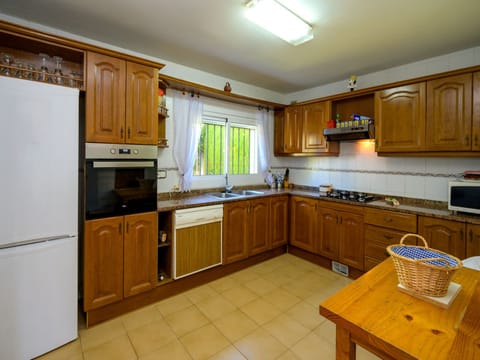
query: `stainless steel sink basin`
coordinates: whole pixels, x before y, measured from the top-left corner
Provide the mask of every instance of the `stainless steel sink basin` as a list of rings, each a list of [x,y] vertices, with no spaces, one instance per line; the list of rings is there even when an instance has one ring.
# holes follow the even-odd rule
[[[263,195],[264,193],[265,192],[254,190],[235,190],[234,193],[245,196]]]
[[[207,195],[217,198],[223,199],[232,198],[237,198],[242,197],[242,195],[234,193],[216,192],[212,192],[214,193],[208,193]]]

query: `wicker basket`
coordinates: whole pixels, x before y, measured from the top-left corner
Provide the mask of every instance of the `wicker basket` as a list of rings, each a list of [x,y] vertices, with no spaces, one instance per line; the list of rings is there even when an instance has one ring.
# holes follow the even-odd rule
[[[452,277],[456,270],[462,267],[462,263],[458,258],[443,252],[429,248],[427,242],[422,236],[415,234],[405,234],[401,239],[399,244],[391,245],[387,247],[387,252],[391,255],[399,281],[406,289],[422,295],[437,297],[445,296],[447,292]],[[417,237],[423,241],[424,246],[403,245],[403,241],[410,236]]]

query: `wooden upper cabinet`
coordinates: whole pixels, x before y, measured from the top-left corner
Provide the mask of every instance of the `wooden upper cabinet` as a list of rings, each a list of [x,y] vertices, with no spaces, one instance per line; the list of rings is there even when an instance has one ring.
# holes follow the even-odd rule
[[[464,259],[466,254],[465,223],[423,216],[418,216],[418,231],[426,240],[429,246],[430,247],[452,255],[460,259]],[[422,245],[421,240],[417,244]]]
[[[315,152],[327,150],[327,142],[323,134],[323,129],[327,127],[327,123],[330,118],[330,102],[319,102],[303,106],[303,129],[302,152]]]
[[[158,97],[157,93],[158,85],[158,69],[130,62],[120,59],[88,51],[87,56],[86,112],[86,142],[145,144],[157,145],[158,141]]]
[[[86,142],[124,143],[125,135],[125,87],[126,65],[125,61],[112,57],[91,52],[87,52],[87,59],[86,108]]]
[[[126,142],[137,144],[156,144],[158,135],[158,97],[157,93],[158,83],[158,70],[147,66],[129,62],[127,62],[126,110]]]
[[[472,123],[472,150],[476,151],[480,151],[480,72],[473,73],[473,100]]]
[[[158,243],[157,220],[157,212],[150,212],[125,216],[124,255],[124,297],[132,296],[151,289],[156,285],[157,281],[156,270],[157,272],[157,263],[156,252]]]
[[[284,145],[283,141],[284,137],[285,112],[284,108],[280,110],[275,110],[274,115],[274,155],[279,156],[284,154]]]
[[[432,151],[462,151],[471,150],[472,144],[472,73],[432,80],[427,82],[427,90],[426,149]]]
[[[123,216],[103,219],[85,221],[84,249],[84,311],[90,310],[122,300],[123,296]]]
[[[398,87],[376,92],[375,95],[375,117],[376,139],[376,152],[412,152],[425,150],[425,128],[426,124],[425,119],[425,105],[426,87],[425,83],[420,83]]]
[[[302,149],[302,134],[303,112],[301,106],[292,106],[286,108],[285,112],[283,134],[283,153],[300,153]]]

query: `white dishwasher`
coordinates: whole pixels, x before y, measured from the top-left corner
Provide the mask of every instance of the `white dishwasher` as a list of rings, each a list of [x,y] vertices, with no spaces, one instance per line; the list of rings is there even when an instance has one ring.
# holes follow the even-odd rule
[[[173,265],[173,278],[176,279],[222,264],[222,232],[223,210],[223,204],[219,205],[205,206],[178,210],[175,211],[175,229]]]

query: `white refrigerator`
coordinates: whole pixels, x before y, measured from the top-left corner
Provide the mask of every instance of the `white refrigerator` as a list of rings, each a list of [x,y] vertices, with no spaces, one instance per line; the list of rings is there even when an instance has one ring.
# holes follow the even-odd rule
[[[0,76],[0,359],[30,359],[50,351],[77,338],[78,216],[78,164],[79,94],[78,89]]]

